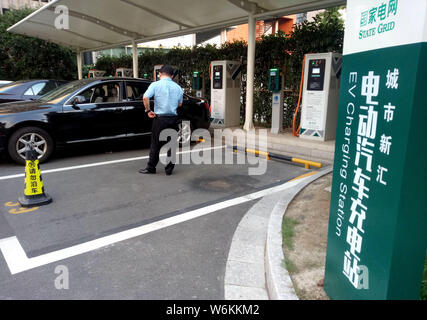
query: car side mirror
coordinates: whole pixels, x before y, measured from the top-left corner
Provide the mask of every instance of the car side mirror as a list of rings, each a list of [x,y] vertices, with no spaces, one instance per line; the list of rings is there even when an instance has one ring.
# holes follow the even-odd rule
[[[76,109],[81,109],[78,106],[78,104],[81,104],[85,102],[86,100],[87,99],[83,96],[77,96],[73,98],[72,103],[72,107]]]

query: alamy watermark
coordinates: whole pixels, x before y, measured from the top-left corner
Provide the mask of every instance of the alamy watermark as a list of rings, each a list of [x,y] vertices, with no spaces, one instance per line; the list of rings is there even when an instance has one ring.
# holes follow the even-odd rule
[[[217,165],[228,165],[232,164],[245,165],[249,165],[248,171],[248,175],[262,175],[266,173],[267,169],[267,160],[265,156],[255,156],[260,153],[263,154],[267,152],[267,148],[268,138],[267,129],[262,129],[246,132],[241,129],[215,129],[212,140],[211,133],[205,129],[200,129],[194,130],[191,134],[191,139],[187,139],[180,147],[178,143],[178,132],[172,129],[164,129],[160,135],[160,141],[166,142],[162,148],[160,153],[166,153],[170,149],[170,155],[160,158],[161,163],[167,165],[170,161],[176,164]],[[191,148],[190,143],[200,141],[201,138],[203,143]],[[185,127],[189,128],[191,123],[184,123]],[[237,152],[233,152],[233,147],[236,147]],[[254,152],[244,152],[250,150]]]
[[[62,265],[58,265],[57,267],[56,265],[54,272],[58,275],[55,279],[54,281],[54,285],[57,290],[68,290],[69,288],[69,271],[67,266]]]
[[[63,5],[59,5],[55,7],[55,11],[56,16],[54,21],[54,25],[56,29],[61,30],[68,30],[70,29],[69,18],[69,10],[67,6]]]

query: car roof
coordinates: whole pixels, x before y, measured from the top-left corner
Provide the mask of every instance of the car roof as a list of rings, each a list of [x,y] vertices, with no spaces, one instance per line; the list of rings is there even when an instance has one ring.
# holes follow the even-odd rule
[[[92,78],[84,79],[82,80],[87,80],[95,82],[96,81],[115,81],[113,80],[120,81],[135,81],[148,82],[152,82],[152,80],[145,79],[141,78],[121,77],[101,77],[99,78]]]

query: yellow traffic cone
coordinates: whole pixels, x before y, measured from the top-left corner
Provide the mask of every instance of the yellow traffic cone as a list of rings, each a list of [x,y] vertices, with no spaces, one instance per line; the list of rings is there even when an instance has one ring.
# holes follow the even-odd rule
[[[26,152],[25,184],[24,196],[17,199],[22,207],[32,207],[44,205],[48,204],[52,202],[52,198],[47,194],[45,194],[43,182],[41,175],[41,172],[37,155],[37,152],[30,146]]]

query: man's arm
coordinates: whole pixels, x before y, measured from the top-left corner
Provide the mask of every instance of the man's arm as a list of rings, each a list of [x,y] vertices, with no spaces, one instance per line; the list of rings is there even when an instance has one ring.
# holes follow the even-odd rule
[[[145,107],[147,113],[148,112],[150,111],[150,99],[144,95],[143,98],[143,103]]]
[[[146,91],[143,97],[143,102],[146,112],[150,118],[152,118],[156,117],[156,115],[150,108],[150,98],[154,96],[154,88],[152,83]]]
[[[180,93],[180,98],[178,102],[178,107],[181,107],[183,103],[183,91],[181,87],[180,90],[181,88]]]

